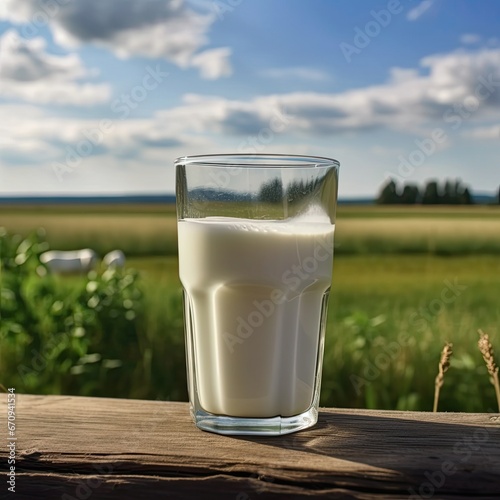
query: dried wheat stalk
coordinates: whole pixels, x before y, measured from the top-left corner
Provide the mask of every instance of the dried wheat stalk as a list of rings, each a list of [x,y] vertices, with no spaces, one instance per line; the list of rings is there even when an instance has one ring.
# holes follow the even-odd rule
[[[437,412],[440,390],[444,383],[444,374],[448,369],[450,365],[450,359],[452,355],[453,351],[452,350],[453,345],[447,341],[442,351],[438,369],[439,369],[438,375],[436,376],[435,383],[434,403],[433,408],[433,412]]]
[[[490,377],[490,381],[494,387],[498,406],[500,412],[500,392],[499,369],[495,362],[494,355],[493,347],[489,339],[489,336],[481,330],[478,330],[480,337],[478,344],[479,349],[482,355],[487,367]]]

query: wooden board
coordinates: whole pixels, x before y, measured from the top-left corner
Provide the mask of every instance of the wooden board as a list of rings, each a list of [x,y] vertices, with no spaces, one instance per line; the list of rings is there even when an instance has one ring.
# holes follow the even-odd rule
[[[16,420],[16,490],[15,499],[104,499],[209,498],[243,500],[271,498],[333,498],[360,499],[383,498],[500,499],[500,416],[490,414],[471,414],[322,409],[318,425],[311,429],[282,437],[225,437],[198,430],[191,421],[186,403],[51,396],[17,395]],[[7,396],[3,393],[1,404],[2,426],[7,437],[6,412]],[[7,485],[4,479],[0,484],[0,498],[7,498]],[[7,448],[2,446],[0,452],[2,468],[7,462]]]

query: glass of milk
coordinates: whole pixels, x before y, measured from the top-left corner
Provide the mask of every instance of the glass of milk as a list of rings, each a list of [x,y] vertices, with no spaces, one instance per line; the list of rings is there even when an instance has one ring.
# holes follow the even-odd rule
[[[199,428],[222,434],[281,435],[310,427],[317,422],[328,297],[332,279],[333,247],[339,163],[330,158],[281,155],[253,154],[249,155],[214,155],[183,157],[176,160],[176,184],[180,278],[184,289],[185,332],[189,394],[192,418]]]

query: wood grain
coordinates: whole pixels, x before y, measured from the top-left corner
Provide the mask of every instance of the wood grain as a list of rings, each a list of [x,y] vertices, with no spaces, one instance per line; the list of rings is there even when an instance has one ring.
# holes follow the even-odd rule
[[[51,396],[17,395],[17,428],[16,499],[104,499],[209,498],[243,500],[271,498],[293,498],[398,499],[402,498],[481,499],[500,499],[500,416],[489,414],[430,413],[328,409],[321,410],[318,424],[312,429],[281,437],[238,437],[220,436],[198,430],[191,421],[186,403]],[[6,398],[3,394],[1,405],[2,424],[5,428]],[[0,457],[2,468],[7,461],[7,448],[2,446]],[[6,482],[0,483],[0,499],[7,491]]]

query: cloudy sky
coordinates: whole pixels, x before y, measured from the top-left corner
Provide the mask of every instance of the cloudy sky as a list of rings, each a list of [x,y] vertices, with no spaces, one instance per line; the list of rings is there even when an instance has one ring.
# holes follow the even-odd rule
[[[174,191],[173,159],[182,155],[237,152],[290,153],[334,157],[341,162],[341,196],[346,197],[374,195],[389,175],[403,182],[421,182],[429,178],[460,178],[476,191],[495,191],[500,183],[500,2],[493,0],[381,0],[367,2],[344,0],[73,0],[1,0],[0,11],[0,194],[31,194],[166,193]]]

